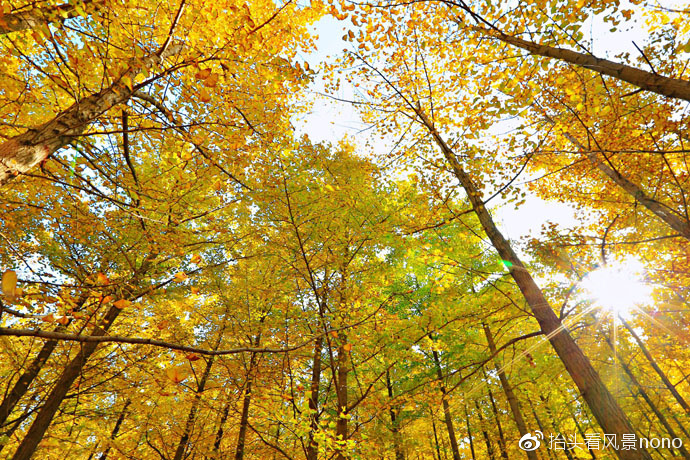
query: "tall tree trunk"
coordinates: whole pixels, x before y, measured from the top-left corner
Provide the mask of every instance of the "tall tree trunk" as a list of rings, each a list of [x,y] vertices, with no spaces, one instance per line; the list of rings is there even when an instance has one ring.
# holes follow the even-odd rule
[[[341,344],[338,349],[337,371],[336,390],[336,394],[338,406],[338,416],[336,424],[336,437],[344,443],[348,438],[348,421],[349,417],[348,408],[348,376],[349,372],[348,361],[348,352],[343,348],[347,342],[347,336],[343,335]],[[343,451],[344,448],[340,448],[336,457],[337,460],[346,460]]]
[[[668,207],[648,194],[637,184],[633,182],[622,174],[608,162],[603,161],[597,156],[597,152],[582,144],[579,140],[569,133],[565,131],[564,136],[585,155],[589,162],[603,173],[619,187],[670,227],[686,239],[690,240],[690,222],[672,213]],[[554,121],[547,117],[547,121],[555,125]],[[602,150],[600,153],[605,154]]]
[[[306,456],[307,460],[318,460],[318,446],[315,440],[315,436],[319,428],[319,392],[321,377],[321,369],[323,345],[323,339],[320,335],[315,341],[312,363],[312,373],[310,387],[310,395],[308,403],[311,421],[307,447],[306,450]]]
[[[198,407],[201,401],[204,390],[214,362],[214,356],[211,356],[206,363],[205,369],[201,379],[198,384],[194,400],[186,421],[185,428],[177,447],[174,456],[174,460],[182,460],[185,456],[185,452],[195,424]]]
[[[244,396],[238,435],[237,445],[235,453],[235,460],[243,460],[245,448],[246,434],[249,422],[248,423],[249,410],[251,402],[253,382],[255,370],[257,355],[256,353],[251,353]],[[256,334],[253,345],[256,349],[260,346],[261,334]]]
[[[224,426],[227,420],[229,414],[231,403],[229,399],[225,405],[223,409],[214,441],[213,448],[213,459],[218,459],[220,448],[224,433]]]
[[[488,456],[490,460],[494,460],[495,459],[493,447],[491,440],[486,429],[484,425],[484,417],[482,416],[482,412],[477,400],[474,401],[482,432],[485,442]]]
[[[473,29],[481,33],[495,38],[503,42],[525,50],[532,54],[552,58],[582,67],[627,82],[644,90],[652,92],[668,97],[690,101],[690,82],[684,80],[667,77],[630,66],[591,55],[570,50],[536,43],[520,38],[508,35],[502,32],[477,27]]]
[[[631,326],[619,314],[619,318],[623,325],[629,332],[652,367],[659,376],[666,387],[671,393],[681,407],[682,407],[686,414],[690,414],[690,406],[678,392],[675,386],[670,381],[664,372],[660,368],[649,352],[645,345]]]
[[[465,417],[467,433],[470,446],[471,455],[473,460],[476,460],[476,456],[473,437],[471,429],[470,419],[466,404],[464,406]]]
[[[489,396],[491,404],[499,435],[499,445],[501,452],[501,457],[507,460],[508,458],[507,450],[507,446],[501,423],[500,418],[499,412],[492,392],[488,381],[488,377],[483,366],[482,371],[484,375],[485,380],[487,383],[488,396]]]
[[[618,437],[635,432],[627,417],[610,393],[598,374],[553,310],[540,289],[505,237],[500,233],[482,200],[481,194],[470,177],[464,170],[452,150],[442,138],[433,124],[417,105],[415,109],[418,116],[430,132],[466,193],[475,213],[492,244],[509,269],[512,276],[540,326],[541,330],[548,339],[605,433],[614,434]],[[649,453],[644,449],[633,450],[615,450],[620,460],[651,460]]]
[[[575,425],[578,432],[583,440],[585,439],[585,432],[575,413],[571,409],[570,405],[564,404],[568,412]],[[597,460],[596,456],[592,449],[587,446],[588,451],[590,456],[593,460]]]
[[[7,140],[0,145],[0,187],[16,176],[28,172],[51,155],[71,142],[77,137],[81,136],[93,121],[111,108],[128,100],[138,87],[130,85],[126,80],[132,81],[136,75],[142,71],[162,62],[166,58],[178,53],[183,49],[181,44],[172,44],[160,53],[141,59],[138,64],[133,65],[108,87],[98,92],[81,99],[46,123]]]
[[[497,349],[491,331],[487,323],[482,324],[489,348],[494,360],[496,371],[499,377],[500,382],[512,412],[514,420],[516,424],[521,437],[529,433],[525,422],[516,396],[508,380],[504,370],[497,361]],[[539,460],[535,451],[524,451],[530,460]]]
[[[395,409],[392,405],[389,409],[389,414],[391,422],[391,430],[393,437],[394,451],[396,460],[405,460],[404,452],[403,452],[401,444],[400,427],[400,423]],[[392,404],[394,397],[393,386],[390,378],[390,374],[389,370],[386,370],[386,384],[390,403]]]
[[[131,399],[127,399],[125,403],[121,412],[111,433],[110,439],[115,440],[119,432],[121,426],[124,421],[126,414],[127,409],[131,403]],[[110,444],[101,455],[98,460],[106,460],[109,452],[111,448]]]
[[[4,426],[7,419],[16,405],[27,392],[31,384],[39,374],[42,368],[52,354],[58,344],[58,340],[48,340],[43,344],[42,348],[26,370],[16,382],[12,388],[0,404],[0,427]],[[89,296],[83,296],[78,301],[76,311],[81,311]],[[66,325],[61,325],[55,328],[55,332],[63,332],[72,321],[71,317]]]
[[[78,354],[66,367],[47,398],[43,406],[39,411],[35,419],[11,460],[29,460],[34,454],[38,445],[43,437],[60,405],[74,382],[80,374],[86,362],[98,346],[98,342],[85,342],[82,346]],[[104,336],[122,310],[112,305],[100,322],[100,327],[96,327],[92,332],[92,336]]]
[[[539,429],[542,433],[546,433],[544,426],[533,404],[531,399],[528,399],[528,403],[530,407],[532,413]],[[546,449],[547,455],[551,460],[556,460],[554,454],[551,449]]]
[[[608,335],[600,331],[609,347],[613,352],[616,358],[633,385],[637,390],[638,394],[642,397],[655,415],[659,421],[666,430],[670,437],[675,438],[679,438],[675,431],[653,401],[644,388],[637,379],[630,368],[625,362],[622,356],[616,348],[615,348]],[[679,450],[684,459],[690,459],[690,454],[683,444],[679,449]]]
[[[456,435],[453,423],[452,415],[450,409],[445,381],[441,366],[439,354],[435,349],[432,353],[436,369],[437,378],[440,384],[440,388],[442,395],[442,403],[447,430],[453,456],[453,460],[459,460],[461,459]]]
[[[431,420],[432,424],[432,428],[434,436],[435,446],[437,454],[438,460],[442,460],[440,447],[438,435],[435,422],[435,418],[433,410],[434,409],[430,409]],[[445,453],[445,448],[444,450],[444,455]]]

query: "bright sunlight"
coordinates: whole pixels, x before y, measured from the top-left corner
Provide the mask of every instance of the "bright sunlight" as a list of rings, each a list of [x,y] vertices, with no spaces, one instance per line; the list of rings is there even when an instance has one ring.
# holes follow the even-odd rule
[[[583,294],[597,306],[618,314],[626,315],[634,306],[648,302],[653,288],[644,281],[644,266],[633,258],[599,268],[591,272],[585,277],[580,286]]]

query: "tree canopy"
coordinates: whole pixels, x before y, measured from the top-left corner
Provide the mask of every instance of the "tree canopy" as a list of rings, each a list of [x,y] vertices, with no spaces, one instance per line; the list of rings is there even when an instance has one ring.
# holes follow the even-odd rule
[[[416,1],[233,1],[10,0],[0,5],[0,422],[0,454],[7,459],[202,459],[411,460],[690,459],[690,226],[689,193],[690,11],[682,2],[539,0],[525,3],[440,0]],[[357,134],[317,142],[296,125],[326,99],[352,107],[366,128]],[[572,224],[532,213],[526,205],[557,202],[572,210]],[[535,228],[529,236],[511,239],[507,208]],[[345,50],[326,58],[319,34],[336,34]],[[616,49],[615,38],[633,47]]]

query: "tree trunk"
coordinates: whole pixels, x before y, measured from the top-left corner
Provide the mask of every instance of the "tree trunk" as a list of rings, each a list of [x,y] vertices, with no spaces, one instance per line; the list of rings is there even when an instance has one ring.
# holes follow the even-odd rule
[[[124,80],[130,79],[130,83],[139,72],[160,63],[166,58],[178,53],[182,50],[182,45],[178,44],[169,45],[162,53],[142,58],[138,64],[134,64],[108,87],[78,101],[46,123],[7,140],[0,145],[0,186],[4,185],[15,176],[28,172],[55,152],[69,144],[75,138],[81,136],[92,122],[111,108],[128,100],[137,88]]]
[[[459,448],[453,423],[452,417],[448,400],[447,391],[441,366],[439,354],[435,349],[432,353],[436,369],[436,373],[440,384],[440,388],[442,395],[442,403],[447,430],[453,456],[453,460],[461,460]]]
[[[39,374],[43,366],[52,354],[58,344],[58,340],[48,340],[43,344],[42,348],[26,370],[15,383],[13,387],[0,404],[0,427],[4,426],[7,419],[16,405],[27,392],[31,384]],[[89,296],[83,296],[78,300],[76,311],[81,310]],[[61,325],[55,328],[55,332],[64,332],[72,321],[71,317],[66,325]]]
[[[256,353],[251,353],[244,396],[239,429],[235,456],[235,460],[243,460],[248,422],[248,418],[251,401],[252,391],[257,355]],[[261,335],[257,334],[254,339],[253,347],[258,348],[260,345]]]
[[[433,433],[434,435],[435,447],[437,454],[438,460],[442,460],[440,447],[438,435],[436,427],[434,414],[432,408],[430,411],[432,426]],[[445,447],[444,449],[444,458],[445,456]]]
[[[507,460],[508,458],[507,450],[507,446],[501,423],[499,414],[495,400],[488,381],[488,377],[483,366],[482,371],[484,375],[485,380],[487,383],[487,388],[489,397],[497,427],[499,435],[499,445],[501,452],[501,457]]]
[[[393,437],[394,451],[396,460],[406,460],[402,449],[400,435],[399,419],[397,417],[395,408],[391,405],[389,412],[391,423],[391,430]],[[394,398],[394,394],[389,369],[386,372],[386,384],[390,403],[392,404]]]
[[[521,437],[529,433],[521,411],[518,401],[503,369],[497,362],[497,350],[492,333],[489,327],[486,323],[482,324],[489,348],[494,360],[496,370],[498,374],[500,382],[512,412],[514,420],[516,424]],[[524,451],[530,460],[539,460],[535,451]]]
[[[477,27],[473,29],[485,35],[493,37],[503,42],[525,50],[532,54],[552,58],[582,67],[627,82],[644,90],[652,92],[668,97],[690,101],[690,82],[684,80],[667,77],[630,66],[594,56],[566,49],[539,44],[500,32]]]
[[[185,452],[194,427],[197,412],[210,372],[214,362],[214,356],[211,356],[206,363],[205,369],[201,379],[199,382],[194,400],[186,421],[185,428],[177,447],[176,451],[174,455],[174,460],[182,460],[185,456]]]
[[[43,406],[39,411],[35,419],[11,460],[29,460],[34,454],[38,445],[43,437],[60,405],[74,382],[80,374],[86,362],[98,346],[98,342],[85,342],[77,355],[66,367],[47,398]],[[102,319],[99,326],[93,329],[91,336],[104,336],[122,310],[112,305]]]
[[[568,404],[565,404],[568,412],[576,427],[578,432],[583,440],[585,439],[585,432],[580,423],[576,415]],[[592,449],[588,446],[587,448],[590,456],[594,460],[598,460]]]
[[[597,372],[556,315],[540,289],[505,237],[500,233],[482,200],[481,195],[468,174],[463,169],[452,150],[443,139],[421,109],[417,108],[416,112],[433,137],[467,194],[469,200],[485,232],[500,256],[508,267],[512,276],[523,295],[540,326],[541,330],[549,340],[604,432],[614,434],[622,439],[622,435],[635,432],[627,417],[605,386]],[[651,460],[649,453],[644,449],[615,451],[620,460]]]
[[[218,456],[220,448],[224,433],[224,425],[226,422],[229,414],[231,402],[228,400],[222,412],[215,438],[213,448],[213,456],[212,458],[216,459],[220,458]]]
[[[117,420],[110,437],[111,440],[115,440],[117,436],[121,426],[125,418],[126,413],[127,409],[131,403],[131,399],[127,399],[125,403],[123,408]],[[98,459],[101,460],[106,460],[109,452],[111,450],[111,446],[108,446]]]
[[[466,405],[464,405],[465,416],[468,438],[470,446],[471,455],[473,460],[476,460],[476,456],[473,438],[472,434],[469,414]]]
[[[310,395],[308,405],[310,413],[311,424],[306,452],[306,456],[307,460],[318,460],[318,446],[315,440],[315,435],[319,428],[319,391],[321,376],[321,358],[323,346],[323,337],[318,337],[315,341],[313,356],[312,372],[310,388]]]
[[[675,386],[670,381],[666,375],[657,364],[642,341],[630,325],[619,314],[619,318],[623,325],[628,331],[634,339],[651,366],[659,376],[666,387],[671,393],[681,407],[682,407],[686,414],[690,414],[690,406],[678,392]]]
[[[628,365],[624,361],[622,356],[614,346],[609,337],[601,331],[600,331],[609,347],[613,352],[620,365],[640,395],[645,401],[667,432],[670,437],[674,438],[678,438],[678,436],[666,418],[657,407],[644,388],[637,379]],[[683,444],[679,449],[679,450],[684,459],[690,459],[690,454]]]
[[[546,431],[540,417],[539,416],[533,404],[531,399],[528,399],[528,403],[529,405],[536,422],[539,429],[542,433],[546,433]],[[546,450],[548,458],[552,460],[555,460],[554,455],[555,455],[550,448]]]
[[[342,343],[338,349],[337,371],[336,394],[338,405],[338,416],[336,424],[336,438],[344,443],[348,439],[348,420],[349,416],[348,409],[348,375],[349,371],[348,364],[348,352],[343,348],[347,342],[347,337],[342,335]],[[342,448],[338,449],[337,460],[346,460],[343,452],[344,448],[344,444]]]
[[[477,400],[475,398],[475,405],[480,423],[481,428],[487,449],[487,453],[490,460],[494,460],[495,459],[493,447],[491,440],[486,429],[484,425],[484,419],[482,415],[482,412]]]
[[[685,238],[690,240],[690,224],[687,220],[682,219],[670,212],[669,208],[646,193],[641,187],[624,176],[617,170],[612,167],[609,163],[603,161],[598,157],[596,152],[588,148],[577,139],[569,133],[565,131],[564,135],[575,147],[579,148],[593,166],[597,168],[622,189],[648,210]],[[555,124],[553,120],[546,118],[550,123]]]

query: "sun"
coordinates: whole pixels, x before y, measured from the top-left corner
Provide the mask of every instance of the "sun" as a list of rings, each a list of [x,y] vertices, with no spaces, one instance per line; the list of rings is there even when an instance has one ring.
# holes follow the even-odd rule
[[[631,259],[615,263],[611,263],[604,267],[599,268],[589,273],[580,284],[581,293],[596,306],[610,311],[614,313],[626,316],[631,309],[638,305],[647,303],[651,300],[652,286],[645,282],[645,272],[644,267],[639,261]]]

